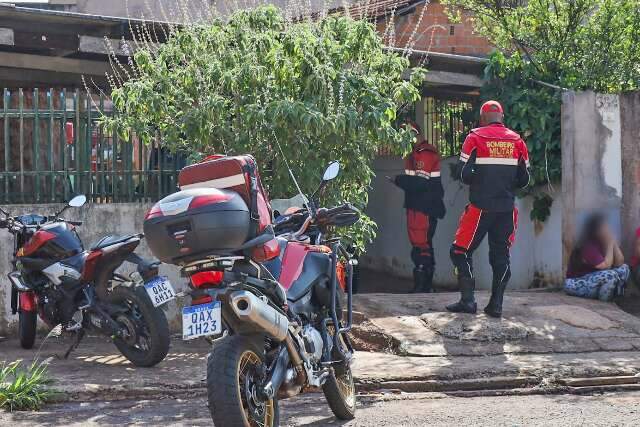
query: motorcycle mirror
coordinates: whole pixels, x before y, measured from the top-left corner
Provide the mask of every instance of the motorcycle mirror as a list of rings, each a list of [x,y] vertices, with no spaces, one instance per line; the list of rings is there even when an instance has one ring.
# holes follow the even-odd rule
[[[83,206],[86,202],[86,196],[84,195],[78,195],[73,198],[68,202],[68,206],[73,207],[79,207]]]
[[[329,164],[324,173],[323,177],[323,181],[329,181],[334,179],[338,176],[340,169],[340,163],[336,161],[334,161]]]

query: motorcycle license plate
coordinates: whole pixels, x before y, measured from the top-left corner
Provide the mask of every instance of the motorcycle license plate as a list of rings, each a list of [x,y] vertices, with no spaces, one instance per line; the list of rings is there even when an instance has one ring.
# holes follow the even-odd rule
[[[210,303],[185,307],[182,309],[183,340],[189,340],[201,337],[222,334],[221,313],[221,303],[217,301]]]
[[[169,280],[165,277],[155,277],[145,284],[144,286],[151,300],[154,307],[158,307],[174,299],[176,294]]]

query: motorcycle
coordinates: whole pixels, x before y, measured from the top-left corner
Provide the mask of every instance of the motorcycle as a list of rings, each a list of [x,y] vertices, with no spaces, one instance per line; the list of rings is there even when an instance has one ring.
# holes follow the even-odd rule
[[[352,325],[352,279],[354,262],[338,237],[324,238],[331,227],[354,225],[359,219],[359,211],[349,204],[329,209],[315,207],[329,182],[338,176],[340,165],[334,161],[325,171],[321,185],[307,203],[305,208],[291,209],[257,235],[249,234],[250,240],[230,251],[231,241],[244,242],[247,235],[241,221],[243,217],[254,218],[258,210],[248,209],[261,187],[253,166],[243,160],[235,170],[222,158],[196,166],[178,177],[183,190],[159,202],[147,215],[145,229],[152,251],[164,252],[165,261],[181,265],[183,275],[189,277],[192,305],[183,308],[183,339],[207,336],[213,343],[207,366],[207,383],[209,407],[215,426],[279,426],[279,401],[310,390],[322,389],[330,407],[337,418],[347,420],[355,417],[356,396],[351,367],[354,352],[347,333]],[[236,190],[242,191],[242,173],[247,173],[247,206],[234,192],[219,188],[224,185],[233,185]],[[207,242],[222,249],[206,253]],[[235,221],[237,231],[232,231],[229,221]],[[346,295],[346,320],[342,312]],[[190,183],[196,175],[199,184]]]
[[[81,195],[73,198],[62,210],[51,216],[32,214],[12,216],[4,210],[0,209],[5,218],[0,220],[0,228],[5,229],[14,236],[13,270],[8,274],[11,284],[11,311],[18,316],[18,333],[21,346],[26,349],[34,347],[38,315],[51,329],[60,324],[61,330],[76,336],[65,355],[65,359],[77,347],[87,331],[94,331],[110,337],[121,353],[136,366],[151,367],[162,361],[168,353],[170,338],[167,319],[160,306],[174,298],[175,294],[169,281],[158,275],[159,262],[145,260],[134,252],[144,235],[106,236],[86,250],[76,230],[83,222],[69,220],[59,217],[67,208],[84,206],[87,197]],[[126,261],[136,264],[136,270],[127,277],[115,272]]]

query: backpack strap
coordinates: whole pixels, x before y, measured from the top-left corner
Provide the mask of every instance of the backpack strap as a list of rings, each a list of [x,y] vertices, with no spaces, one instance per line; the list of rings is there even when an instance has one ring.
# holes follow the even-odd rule
[[[250,208],[249,206],[251,223],[250,235],[254,237],[257,235],[260,219],[258,209],[258,203],[257,199],[259,191],[256,170],[256,164],[255,159],[251,156],[247,156],[248,160],[243,168],[245,172],[249,174],[250,182]]]

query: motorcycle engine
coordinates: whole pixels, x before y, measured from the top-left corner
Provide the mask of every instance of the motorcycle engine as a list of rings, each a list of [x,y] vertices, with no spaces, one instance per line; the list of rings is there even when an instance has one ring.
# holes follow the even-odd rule
[[[302,336],[304,340],[305,345],[305,349],[309,356],[312,362],[317,363],[321,360],[323,351],[323,347],[324,343],[320,332],[316,329],[310,325],[306,325],[302,331]]]
[[[73,309],[68,302],[62,293],[62,292],[54,288],[47,289],[41,294],[40,299],[43,309],[43,313],[46,321],[50,326],[68,322],[71,318],[73,314]]]

